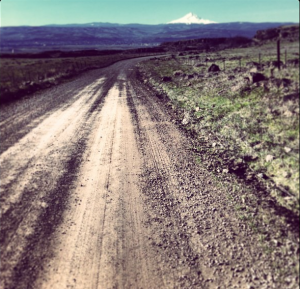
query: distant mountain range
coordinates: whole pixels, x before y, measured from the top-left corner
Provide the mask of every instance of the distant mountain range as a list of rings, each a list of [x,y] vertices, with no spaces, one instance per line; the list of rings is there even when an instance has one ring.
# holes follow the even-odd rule
[[[239,36],[251,38],[256,34],[256,31],[294,23],[258,23],[242,22],[224,23],[196,24],[192,21],[202,21],[203,23],[208,20],[199,19],[196,15],[190,13],[182,18],[174,21],[186,21],[183,23],[175,22],[168,24],[150,25],[136,24],[96,23],[56,25],[35,26],[0,27],[0,50],[3,52],[43,51],[56,49],[63,50],[98,49],[122,49],[157,46],[164,42],[204,38],[232,37]]]

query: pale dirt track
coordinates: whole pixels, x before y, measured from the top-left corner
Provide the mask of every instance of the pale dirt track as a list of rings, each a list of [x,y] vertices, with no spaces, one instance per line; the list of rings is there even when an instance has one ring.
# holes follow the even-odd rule
[[[209,172],[197,165],[190,154],[188,142],[153,95],[135,80],[133,67],[140,59],[120,62],[106,69],[92,71],[73,81],[2,108],[1,120],[1,288],[88,288],[249,288],[251,282],[263,285],[269,274],[259,258],[259,252],[249,230],[235,215],[226,202],[224,190]]]

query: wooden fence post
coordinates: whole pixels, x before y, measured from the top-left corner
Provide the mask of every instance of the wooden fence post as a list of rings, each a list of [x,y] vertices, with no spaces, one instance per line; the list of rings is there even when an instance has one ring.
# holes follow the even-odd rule
[[[280,40],[277,40],[277,61],[278,69],[280,70],[281,69],[280,64]]]

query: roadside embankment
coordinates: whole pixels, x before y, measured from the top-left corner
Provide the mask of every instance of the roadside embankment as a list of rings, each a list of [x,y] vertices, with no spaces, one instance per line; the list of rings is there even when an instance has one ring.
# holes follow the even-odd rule
[[[285,47],[289,51],[280,71],[276,66],[276,45],[265,44],[259,50],[252,48],[224,50],[216,53],[210,53],[186,55],[182,54],[162,59],[153,59],[140,65],[140,76],[144,83],[156,91],[158,95],[167,99],[170,107],[176,112],[178,123],[188,132],[195,136],[195,144],[193,149],[201,162],[206,164],[208,169],[226,174],[231,172],[248,183],[257,183],[263,185],[279,204],[297,214],[299,209],[299,67],[299,61],[297,51],[298,43],[284,43]],[[259,56],[261,62],[256,62]]]

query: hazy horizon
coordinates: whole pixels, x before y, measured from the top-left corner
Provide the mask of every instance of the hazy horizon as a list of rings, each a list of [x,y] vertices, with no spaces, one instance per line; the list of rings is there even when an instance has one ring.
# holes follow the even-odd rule
[[[229,0],[199,1],[147,0],[98,0],[79,1],[65,0],[42,0],[38,1],[32,0],[5,0],[0,2],[1,14],[1,26],[20,26],[24,25],[37,26],[56,24],[80,24],[96,22],[127,24],[135,23],[144,24],[165,24],[170,21],[180,18],[190,12],[197,14],[199,17],[220,23],[233,22],[290,22],[299,23],[299,2],[294,0]]]

